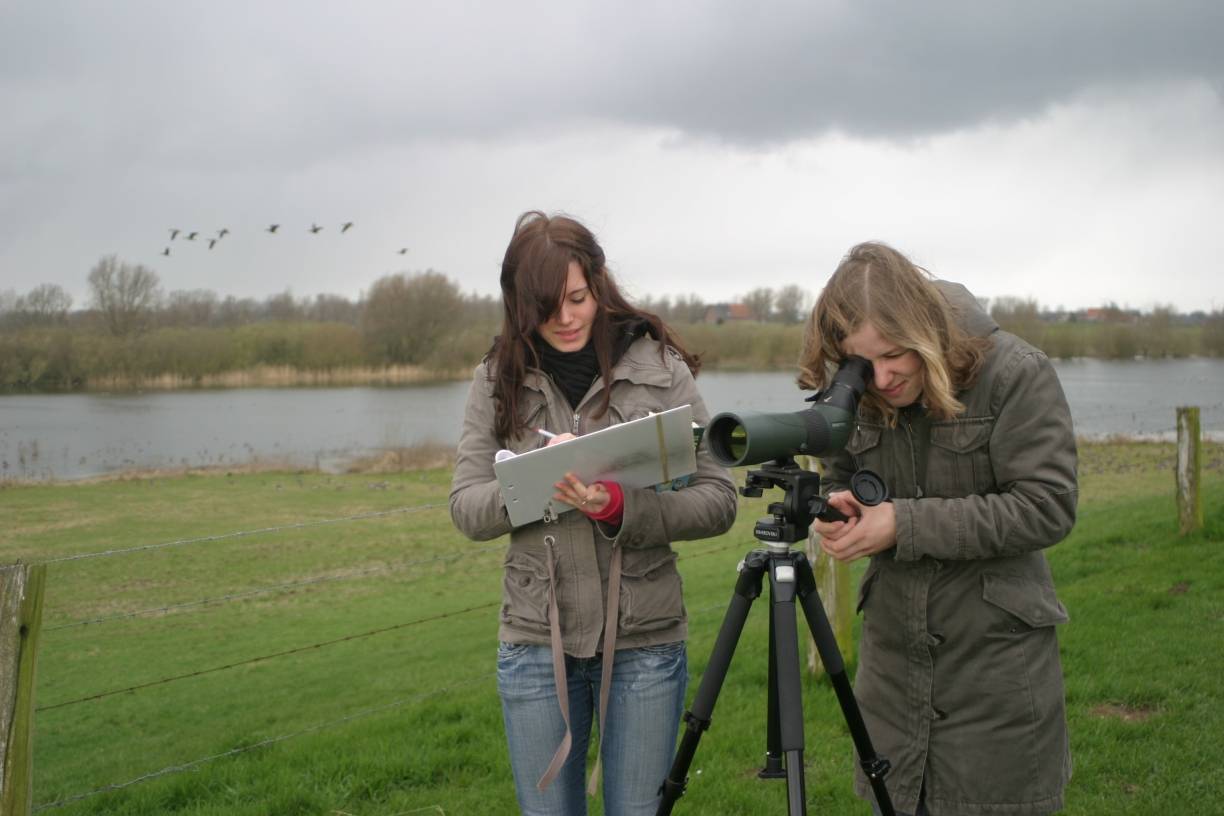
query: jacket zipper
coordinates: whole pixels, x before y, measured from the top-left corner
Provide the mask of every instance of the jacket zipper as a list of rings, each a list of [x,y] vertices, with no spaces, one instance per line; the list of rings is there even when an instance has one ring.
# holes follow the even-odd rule
[[[909,416],[904,416],[905,425],[911,461],[911,470],[915,488],[915,495],[918,499],[923,497],[923,491],[918,478],[914,438],[911,421]]]

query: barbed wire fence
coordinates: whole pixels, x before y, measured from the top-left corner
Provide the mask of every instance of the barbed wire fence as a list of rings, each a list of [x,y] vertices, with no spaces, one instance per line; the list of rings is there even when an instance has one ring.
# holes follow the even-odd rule
[[[33,813],[54,810],[111,792],[128,789],[146,782],[196,770],[205,765],[441,697],[494,680],[495,673],[476,672],[439,687],[298,728],[230,749],[178,762],[125,780],[108,783],[33,805]],[[505,542],[484,547],[439,553],[400,562],[272,584],[235,592],[65,622],[44,628],[48,633],[172,613],[185,613],[245,601],[264,596],[336,583],[409,572],[416,569],[505,551]],[[195,669],[37,706],[34,713],[43,714],[201,677],[401,631],[500,606],[500,597],[488,602],[470,604],[392,624]],[[143,555],[162,550],[408,514],[436,510],[448,506],[437,502],[413,506],[277,525],[50,558],[38,563],[45,565],[61,564],[130,555]],[[742,546],[738,543],[725,543],[697,550],[688,548],[679,555],[679,560],[692,560],[727,552]],[[693,617],[724,607],[721,602],[690,611]],[[501,572],[500,561],[488,570]]]

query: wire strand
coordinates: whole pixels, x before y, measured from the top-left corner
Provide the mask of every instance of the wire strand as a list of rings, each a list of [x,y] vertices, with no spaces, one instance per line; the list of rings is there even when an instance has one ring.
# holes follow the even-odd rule
[[[42,628],[44,633],[144,616],[168,613],[201,606],[214,605],[246,599],[277,591],[294,589],[336,581],[387,573],[435,562],[452,560],[504,550],[504,544],[411,561],[396,565],[388,565],[336,575],[318,577],[257,588],[241,592],[150,608],[79,620]],[[725,545],[695,553],[686,552],[678,557],[679,561],[691,560],[730,549],[736,545]]]
[[[60,702],[36,708],[35,712],[40,713],[152,687],[166,684],[304,652],[365,638],[406,628],[412,626],[456,616],[470,612],[498,606],[502,601],[497,601],[400,623],[394,625],[256,657],[218,666],[138,684],[124,688],[101,692],[84,697]]]
[[[170,541],[127,548],[80,554],[44,560],[39,564],[52,564],[119,555],[204,542],[209,542],[269,533],[382,517],[448,506],[438,503],[354,515],[337,518],[316,520],[285,525]]]
[[[115,783],[50,802],[38,804],[33,808],[34,812],[58,808],[103,793],[115,791],[158,778],[186,771],[215,760],[233,756],[347,723],[412,703],[422,701],[452,691],[486,681],[496,676],[494,672],[467,679],[449,686],[398,700],[308,727],[304,729],[270,738],[248,745],[164,768],[121,783]]]
[[[403,569],[441,561],[455,560],[505,549],[499,545],[475,550],[466,550],[393,565],[386,565],[337,575],[319,576],[313,578],[256,588],[242,592],[134,611],[76,621],[43,628],[44,632],[58,631],[65,629],[150,615],[166,613],[194,607],[219,604],[253,597],[281,590],[294,589],[336,581],[365,577],[382,573],[390,573]]]

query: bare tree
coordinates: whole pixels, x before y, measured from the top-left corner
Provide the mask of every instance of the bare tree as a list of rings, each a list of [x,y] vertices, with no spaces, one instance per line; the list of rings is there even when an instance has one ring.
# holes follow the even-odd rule
[[[1043,340],[1044,329],[1040,316],[1040,309],[1036,300],[1019,298],[1012,296],[1001,296],[994,299],[989,314],[1003,329],[1019,336],[1040,348]]]
[[[375,357],[386,363],[420,364],[427,361],[435,351],[435,346],[454,329],[462,316],[463,302],[458,286],[441,273],[430,270],[409,277],[399,274],[386,276],[375,282],[367,296],[362,321],[362,332]]]
[[[92,295],[93,305],[101,314],[112,334],[120,337],[142,332],[147,327],[150,317],[160,298],[160,286],[158,277],[155,272],[142,265],[130,266],[119,262],[117,256],[111,255],[102,258],[89,273],[88,280]]]
[[[43,284],[36,287],[22,297],[10,291],[0,294],[0,313],[5,324],[16,327],[53,325],[65,323],[72,304],[72,298],[63,288],[55,284]]]
[[[16,312],[16,307],[18,300],[18,296],[13,289],[0,291],[0,329],[17,324],[18,320]],[[4,367],[4,363],[0,360],[0,372]]]
[[[238,298],[230,294],[218,306],[215,320],[218,324],[226,326],[235,326],[248,324],[256,321],[260,314],[260,305],[252,298]]]
[[[698,323],[704,320],[708,307],[704,300],[697,293],[691,293],[686,296],[677,296],[672,309],[672,316],[675,321],[681,323]]]
[[[266,316],[269,320],[284,321],[293,321],[301,319],[302,311],[289,289],[282,293],[270,296],[265,301],[265,310]]]
[[[805,320],[811,307],[811,300],[809,292],[794,283],[781,288],[774,299],[774,318],[779,322],[787,324],[796,324]]]
[[[758,287],[742,297],[742,301],[749,310],[756,320],[764,322],[770,317],[775,297],[772,289],[765,287]]]
[[[170,326],[206,326],[212,323],[217,314],[219,303],[218,295],[212,290],[177,290],[169,293],[162,311],[161,320],[163,324]]]
[[[41,284],[33,289],[19,302],[24,310],[40,322],[63,322],[72,306],[72,297],[60,286],[56,284]]]
[[[359,306],[341,295],[331,294],[317,294],[313,302],[306,307],[306,315],[308,319],[321,322],[330,322],[356,325],[359,320]]]

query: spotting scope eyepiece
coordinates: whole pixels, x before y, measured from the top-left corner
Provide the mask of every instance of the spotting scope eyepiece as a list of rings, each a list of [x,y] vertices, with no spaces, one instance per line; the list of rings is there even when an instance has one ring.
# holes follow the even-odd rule
[[[849,438],[858,404],[872,375],[871,363],[859,356],[848,356],[840,365],[829,386],[808,399],[813,404],[810,408],[795,412],[772,413],[752,411],[720,413],[712,418],[705,432],[708,448],[714,460],[727,467],[755,464],[796,455],[818,456],[841,450]]]

